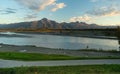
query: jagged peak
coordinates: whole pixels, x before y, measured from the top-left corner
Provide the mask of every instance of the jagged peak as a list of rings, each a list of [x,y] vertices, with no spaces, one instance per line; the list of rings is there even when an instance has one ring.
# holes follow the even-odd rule
[[[48,19],[46,18],[44,18],[40,20],[48,21]]]

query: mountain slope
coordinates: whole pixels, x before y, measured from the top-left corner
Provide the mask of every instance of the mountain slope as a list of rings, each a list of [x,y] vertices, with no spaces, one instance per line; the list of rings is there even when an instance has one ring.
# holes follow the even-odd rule
[[[88,24],[84,22],[75,22],[65,23],[67,22],[59,23],[58,22],[51,20],[46,19],[48,18],[44,18],[38,21],[24,22],[18,23],[8,24],[0,25],[0,28],[4,29],[7,28],[26,28],[24,29],[31,28],[42,28],[57,29],[82,29],[97,28],[110,28],[107,26],[101,26],[94,24]]]

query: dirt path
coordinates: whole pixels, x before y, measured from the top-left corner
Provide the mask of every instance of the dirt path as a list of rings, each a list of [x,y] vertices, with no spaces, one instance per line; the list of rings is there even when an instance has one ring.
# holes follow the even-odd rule
[[[26,67],[35,66],[61,66],[76,65],[95,65],[110,64],[120,64],[120,60],[116,59],[118,60],[113,59],[115,60],[111,59],[113,60],[108,59],[110,60],[67,60],[61,61],[63,60],[59,61],[38,61],[34,62],[32,61],[28,62],[22,61],[17,61],[5,60],[1,60],[0,58],[0,68],[8,68],[15,67],[28,66]]]

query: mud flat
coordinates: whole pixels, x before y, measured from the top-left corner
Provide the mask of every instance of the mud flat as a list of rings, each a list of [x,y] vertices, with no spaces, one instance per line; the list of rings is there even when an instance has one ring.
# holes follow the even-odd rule
[[[15,52],[30,53],[34,53],[49,54],[54,54],[65,55],[72,56],[85,57],[89,57],[87,56],[92,57],[102,57],[106,56],[115,57],[120,57],[120,52],[114,51],[96,51],[92,50],[86,51],[85,49],[81,50],[70,50],[64,49],[66,50],[62,49],[57,49],[47,48],[41,47],[37,47],[33,45],[34,46],[30,45],[32,46],[27,46],[23,45],[25,46],[10,45],[4,44],[0,44],[0,52]]]

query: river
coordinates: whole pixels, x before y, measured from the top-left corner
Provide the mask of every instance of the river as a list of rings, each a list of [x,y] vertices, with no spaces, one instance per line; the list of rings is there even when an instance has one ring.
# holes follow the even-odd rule
[[[118,42],[117,40],[107,39],[102,39],[92,38],[78,37],[64,36],[50,35],[34,34],[27,34],[21,33],[5,32],[1,32],[0,35],[0,43],[14,45],[34,45],[40,47],[54,48],[65,49],[73,49],[75,50],[88,48],[91,49],[97,49],[112,50],[118,50]]]

